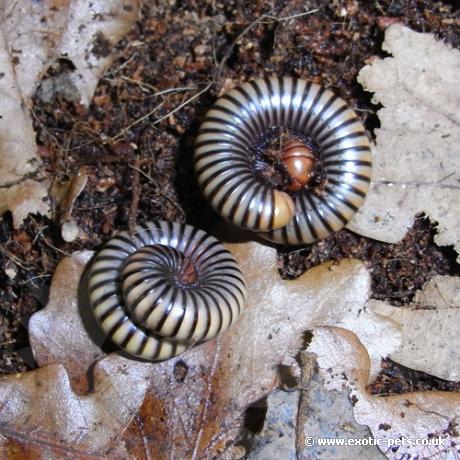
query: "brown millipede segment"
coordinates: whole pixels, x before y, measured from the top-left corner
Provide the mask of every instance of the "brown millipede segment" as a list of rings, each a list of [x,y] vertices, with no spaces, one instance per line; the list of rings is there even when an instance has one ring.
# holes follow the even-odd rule
[[[134,233],[123,232],[112,238],[95,257],[89,272],[89,297],[91,307],[103,331],[114,343],[129,354],[150,360],[164,360],[178,355],[197,343],[209,340],[230,327],[237,319],[246,306],[246,287],[243,275],[231,253],[217,240],[202,230],[184,224],[159,221],[136,227]]]
[[[286,244],[310,244],[344,227],[363,203],[370,184],[372,164],[370,145],[363,126],[356,115],[343,100],[324,87],[304,80],[286,77],[272,77],[249,81],[233,89],[221,97],[207,113],[198,133],[195,149],[195,171],[203,193],[214,209],[227,220],[238,226],[258,232],[267,239]],[[310,160],[319,162],[326,178],[320,194],[312,188],[306,187],[309,177],[300,177],[305,170],[310,176],[307,154],[305,150],[292,156],[287,165],[297,177],[285,191],[275,189],[268,186],[253,173],[253,163],[252,146],[271,128],[283,128],[307,138],[317,147],[316,157]]]

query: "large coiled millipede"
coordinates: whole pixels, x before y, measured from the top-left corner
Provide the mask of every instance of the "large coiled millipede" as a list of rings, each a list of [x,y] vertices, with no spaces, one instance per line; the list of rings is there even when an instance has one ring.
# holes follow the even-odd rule
[[[195,171],[200,185],[207,200],[225,219],[238,226],[262,233],[265,238],[284,244],[309,244],[339,230],[351,219],[363,202],[369,186],[372,165],[369,142],[362,124],[356,115],[342,99],[323,87],[300,79],[271,77],[249,81],[233,89],[218,99],[205,116],[197,136],[195,151]],[[267,130],[278,127],[284,128],[308,138],[317,146],[317,155],[326,176],[320,193],[307,187],[295,193],[270,188],[254,174],[254,159],[250,152],[253,146]]]
[[[236,261],[220,242],[205,232],[185,224],[160,221],[136,227],[133,233],[123,232],[112,238],[95,257],[89,272],[89,299],[96,318],[104,332],[113,342],[128,353],[149,360],[163,360],[176,356],[197,343],[211,339],[231,326],[245,307],[246,299],[245,281]]]

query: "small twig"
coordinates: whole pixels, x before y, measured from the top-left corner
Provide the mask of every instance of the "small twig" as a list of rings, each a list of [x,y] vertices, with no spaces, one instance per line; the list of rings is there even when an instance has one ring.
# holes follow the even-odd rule
[[[151,123],[151,126],[155,126],[185,107],[205,93],[220,81],[223,71],[225,65],[233,52],[235,47],[242,38],[257,25],[261,23],[274,22],[281,22],[299,18],[312,14],[320,10],[318,9],[312,10],[284,17],[278,17],[271,14],[266,14],[261,16],[246,26],[233,42],[219,63],[212,79],[203,89],[187,99],[172,110]],[[146,114],[136,120],[121,130],[119,133],[103,142],[105,144],[117,140],[124,135],[135,126],[149,118],[164,105],[161,103]],[[193,88],[182,87],[184,88],[173,88],[155,93],[153,96],[158,96],[174,92],[185,91],[189,91]],[[121,78],[125,81],[138,85],[142,88],[146,88],[156,90],[154,86],[124,77]],[[113,75],[123,67],[120,67],[108,75]],[[127,65],[128,60],[123,64]],[[213,50],[215,60],[215,50]]]
[[[140,177],[139,160],[135,160],[133,169],[132,190],[132,198],[131,205],[129,213],[128,222],[128,227],[130,232],[132,232],[135,226],[138,209],[140,193]]]
[[[265,18],[269,19],[273,22],[281,22],[306,16],[317,12],[321,10],[317,9],[314,9],[301,13],[299,13],[288,16],[283,17],[279,17],[267,15],[264,15]]]
[[[161,103],[155,107],[150,111],[148,113],[137,119],[121,130],[119,133],[103,142],[104,145],[110,142],[112,142],[124,136],[129,130],[143,121],[147,119],[161,108],[164,104],[165,103]]]
[[[50,274],[42,274],[44,275],[39,275],[32,277],[21,283],[23,285],[24,285],[30,282],[35,280],[36,279],[47,278],[53,276]]]
[[[46,225],[47,226],[43,226],[35,236],[33,242],[32,241],[32,245],[33,247],[40,236],[41,236],[44,231],[45,230],[49,227]]]
[[[172,204],[174,208],[177,208],[177,203],[176,203],[170,198],[160,190],[156,186],[157,185],[151,176],[146,173],[139,168],[133,165],[129,165],[130,168],[135,170],[146,178],[153,184],[155,185],[155,189],[155,193],[157,193],[168,201]]]
[[[175,88],[171,88],[160,91],[152,95],[152,97],[156,97],[160,96],[174,92],[186,92],[191,91],[196,89],[198,88],[184,87],[177,87]],[[153,85],[152,88],[154,88]]]
[[[59,37],[61,36],[61,32],[52,29],[44,28],[36,28],[30,30],[30,33],[34,33],[46,35],[53,35],[57,37]]]
[[[353,107],[353,110],[356,112],[361,112],[375,114],[376,112],[374,110],[358,108],[357,107]]]
[[[74,209],[76,211],[84,211],[82,212],[88,211],[92,211],[98,209],[105,208],[109,205],[112,204],[112,201],[107,201],[105,202],[101,202],[100,204],[92,206],[74,206],[73,210]]]
[[[73,126],[66,139],[64,149],[64,154],[67,155],[71,148],[69,148],[73,135],[77,132],[83,133],[87,135],[92,139],[82,143],[72,148],[73,151],[81,149],[93,143],[97,144],[101,136],[100,132],[97,131],[86,124],[82,122],[76,122]],[[103,142],[102,145],[106,145]]]
[[[160,118],[154,121],[151,126],[157,125],[158,124],[165,119],[169,117],[184,107],[189,104],[194,100],[209,90],[214,83],[214,81],[212,81],[203,89],[194,95],[189,98],[174,109],[166,114]]]
[[[284,17],[280,17],[274,16],[270,14],[265,14],[256,19],[243,29],[243,31],[238,35],[229,48],[224,56],[221,60],[219,64],[215,82],[219,81],[224,68],[225,64],[232,54],[235,47],[241,39],[257,25],[262,23],[265,24],[275,22],[279,22],[286,21],[300,17],[312,14],[320,10],[318,9],[314,9],[306,12]],[[263,22],[268,20],[270,22]]]
[[[214,81],[218,82],[219,81],[224,68],[225,64],[232,54],[235,47],[242,38],[258,24],[264,21],[265,15],[258,18],[244,28],[242,32],[238,35],[229,48],[219,63],[217,72]]]
[[[102,78],[106,81],[112,83],[116,83],[125,82],[134,85],[139,86],[143,90],[155,91],[156,92],[150,96],[155,97],[162,96],[166,94],[178,92],[185,92],[193,90],[197,88],[187,87],[181,87],[169,88],[164,90],[158,91],[158,88],[154,86],[144,82],[138,80],[132,79],[128,77],[123,76],[118,78]]]
[[[17,3],[18,5],[19,0],[14,0],[10,5],[9,9],[1,19],[2,22],[6,21],[11,15],[16,7]]]
[[[130,168],[137,171],[137,172],[141,174],[145,177],[151,182],[154,183],[154,181],[151,176],[146,173],[137,167],[133,165],[129,165]]]
[[[18,258],[13,254],[11,253],[5,248],[1,245],[0,246],[0,251],[4,253],[8,258],[12,260],[13,263],[25,270],[30,270],[31,266],[23,265],[19,258]]]
[[[47,246],[64,255],[68,256],[71,254],[67,252],[60,249],[56,247],[47,240],[43,234],[41,234],[41,237],[43,241]]]
[[[133,60],[137,57],[137,53],[134,53],[131,57],[124,62],[118,67],[108,73],[108,75],[114,75],[124,68],[125,67]]]

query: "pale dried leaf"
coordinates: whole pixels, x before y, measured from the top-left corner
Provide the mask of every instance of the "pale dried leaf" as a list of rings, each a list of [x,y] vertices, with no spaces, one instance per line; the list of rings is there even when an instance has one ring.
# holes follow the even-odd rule
[[[90,251],[81,251],[64,258],[60,263],[53,277],[49,299],[46,308],[34,314],[29,321],[29,340],[38,366],[54,363],[63,363],[74,384],[85,387],[85,380],[87,371],[93,362],[105,355],[100,348],[104,341],[103,337],[99,335],[99,340],[95,339],[96,343],[88,336],[83,323],[87,318],[89,311],[79,311],[79,299],[86,293],[79,293],[80,281],[84,268],[94,254]]]
[[[0,99],[2,103],[0,107],[0,186],[2,187],[18,181],[26,174],[33,172],[37,165],[32,164],[36,158],[35,136],[27,107],[23,105],[23,100],[15,78],[15,70],[11,61],[11,56],[7,44],[4,39],[4,35],[0,33],[0,76]]]
[[[126,459],[127,454],[123,444],[118,442],[119,436],[139,410],[148,387],[151,364],[132,362],[114,354],[106,357],[97,363],[91,371],[91,393],[84,397],[79,392],[88,389],[87,374],[89,368],[103,353],[85,334],[78,310],[78,290],[82,269],[91,257],[91,252],[77,253],[64,259],[55,274],[48,308],[31,319],[31,326],[35,332],[31,336],[31,344],[39,364],[64,362],[65,367],[61,364],[48,364],[35,371],[0,378],[0,433],[9,439],[1,438],[0,447],[9,452],[19,444],[43,458],[53,458],[67,455],[81,457],[85,455],[105,456],[109,453]],[[86,350],[79,348],[78,334],[85,336]],[[63,308],[63,316],[54,318],[58,302]],[[56,342],[55,337],[68,336],[65,343]],[[67,353],[64,360],[62,347],[66,347]]]
[[[379,240],[395,243],[401,240],[412,223],[415,214],[425,212],[431,220],[439,222],[436,242],[441,245],[453,245],[460,253],[460,175],[460,95],[459,91],[460,53],[435,39],[434,35],[414,32],[398,23],[387,28],[383,48],[394,57],[376,59],[361,70],[358,79],[365,89],[374,93],[373,101],[384,106],[378,112],[382,128],[376,130],[376,140],[377,148],[374,152],[374,167],[372,184],[364,205],[349,226],[354,231]]]
[[[47,201],[47,182],[38,182],[28,179],[19,184],[10,186],[0,190],[0,214],[5,212],[11,210],[15,227],[18,227],[28,215],[30,213],[38,213],[44,215],[49,214],[49,205]]]
[[[18,450],[17,443],[28,452],[27,458],[88,458],[86,456],[97,456],[105,458],[127,458],[127,453],[118,441],[119,435],[138,411],[148,385],[148,365],[137,363],[126,364],[126,360],[115,355],[111,355],[96,365],[94,371],[94,391],[86,396],[77,395],[72,388],[66,372],[62,365],[49,365],[34,371],[0,378],[0,434],[0,448],[5,454],[4,458],[13,458],[12,453]],[[124,388],[129,388],[129,398],[125,398],[119,391]]]
[[[47,183],[28,180],[21,182],[26,175],[35,172],[39,165],[39,161],[36,151],[35,137],[30,116],[28,112],[28,107],[23,98],[17,83],[17,75],[12,63],[12,57],[3,34],[0,29],[0,98],[2,102],[0,108],[0,212],[3,213],[8,210],[13,211],[13,222],[16,227],[20,225],[28,213],[37,213],[47,214],[50,206],[42,200],[47,196]]]
[[[385,397],[373,396],[366,391],[369,368],[369,357],[365,348],[354,334],[344,329],[332,327],[316,328],[309,350],[316,355],[319,368],[327,389],[335,391],[348,390],[354,404],[353,409],[355,418],[358,423],[369,426],[374,438],[382,440],[380,448],[390,459],[403,458],[432,458],[453,459],[458,458],[458,446],[460,442],[458,427],[460,420],[460,394],[451,392],[416,392]],[[414,445],[417,439],[427,440],[439,437],[443,444],[439,446],[427,445],[420,446]],[[412,440],[414,444],[410,445],[406,443],[393,450],[388,440],[397,440],[403,438]]]
[[[417,293],[414,300],[410,305],[403,307],[394,307],[384,302],[371,301],[370,306],[373,311],[397,322],[401,327],[403,334],[403,338],[400,348],[390,353],[391,358],[407,367],[428,373],[444,379],[456,381],[460,380],[460,337],[458,333],[460,322],[460,281],[459,277],[435,276],[423,286],[422,290]]]
[[[101,0],[97,1],[79,0],[73,0],[70,5],[68,22],[60,41],[60,45],[58,49],[59,54],[65,55],[75,64],[76,70],[72,75],[72,80],[81,95],[82,104],[89,105],[99,79],[112,62],[113,56],[111,52],[113,47],[131,28],[138,16],[140,5],[139,0]],[[97,47],[102,42],[103,50],[98,51]]]
[[[72,61],[76,69],[69,77],[80,92],[83,104],[89,103],[99,78],[111,63],[111,49],[126,33],[137,18],[140,3],[136,0],[47,0],[43,1],[15,0],[0,2],[0,98],[2,102],[0,110],[0,212],[12,210],[14,226],[18,227],[29,213],[49,214],[49,205],[43,201],[49,185],[46,181],[24,181],[26,175],[36,174],[40,166],[30,114],[30,98],[34,93],[41,78],[54,61],[63,56]]]
[[[278,370],[281,364],[296,365],[294,358],[303,345],[303,332],[319,324],[345,324],[355,330],[369,346],[374,346],[374,359],[376,370],[382,356],[393,350],[392,340],[399,345],[399,331],[393,321],[384,319],[366,310],[365,304],[368,299],[370,280],[364,265],[354,260],[346,260],[336,265],[330,263],[313,269],[293,281],[281,280],[275,266],[276,255],[274,249],[253,242],[227,245],[238,260],[247,278],[250,296],[248,309],[240,320],[232,329],[215,340],[197,347],[172,360],[150,366],[152,385],[139,415],[120,441],[130,445],[130,452],[139,458],[149,457],[162,458],[173,448],[177,458],[213,456],[238,435],[241,422],[241,416],[248,405],[264,396],[279,385],[281,380]],[[86,374],[85,366],[89,365],[97,354],[97,349],[82,327],[77,315],[82,314],[87,329],[95,329],[82,286],[79,305],[77,305],[76,286],[89,255],[85,253],[63,260],[55,272],[49,304],[46,308],[32,317],[29,330],[36,357],[41,364],[58,361],[65,364],[75,382],[81,382]],[[156,443],[129,443],[133,439],[142,439],[146,436],[156,439]],[[378,350],[379,337],[388,337],[388,345]],[[130,398],[130,388],[120,388],[120,397]],[[127,368],[135,362],[126,359]],[[158,425],[158,418],[165,421]],[[75,364],[75,355],[80,362]]]
[[[18,87],[24,99],[30,98],[34,93],[38,82],[41,76],[50,64],[52,59],[56,57],[56,50],[67,20],[69,7],[71,0],[51,0],[36,2],[25,0],[17,0],[9,2],[2,2],[1,9],[3,35],[7,42],[11,55],[8,61],[16,57],[15,69]]]
[[[24,98],[31,97],[35,91],[39,80],[53,61],[62,56],[71,61],[76,69],[71,78],[80,93],[83,104],[88,105],[100,77],[113,60],[110,52],[105,51],[99,52],[96,47],[98,40],[106,43],[108,51],[127,33],[138,16],[139,4],[138,0],[48,0],[37,2],[25,0],[16,0],[12,2],[5,2],[1,10],[3,21],[2,28],[10,49],[18,59],[16,66],[17,82]]]

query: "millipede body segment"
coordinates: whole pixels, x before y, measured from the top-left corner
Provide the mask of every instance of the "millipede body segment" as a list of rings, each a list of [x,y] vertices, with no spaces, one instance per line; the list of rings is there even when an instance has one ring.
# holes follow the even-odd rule
[[[89,272],[89,296],[92,309],[105,334],[117,345],[128,353],[149,360],[163,360],[176,356],[197,343],[211,339],[231,326],[246,306],[246,288],[243,275],[231,253],[217,240],[203,231],[189,225],[160,221],[136,227],[133,233],[123,232],[111,239],[95,257]]]
[[[216,211],[233,224],[257,232],[266,238],[279,243],[296,245],[313,243],[342,228],[353,216],[363,203],[370,183],[372,164],[370,145],[363,126],[353,110],[340,98],[322,86],[299,79],[287,77],[272,77],[249,81],[231,90],[220,98],[207,113],[198,133],[195,149],[195,171],[204,195]],[[310,140],[317,148],[317,156],[324,174],[324,181],[320,190],[303,185],[282,190],[270,187],[254,174],[252,149],[264,132],[275,127],[283,128]]]

